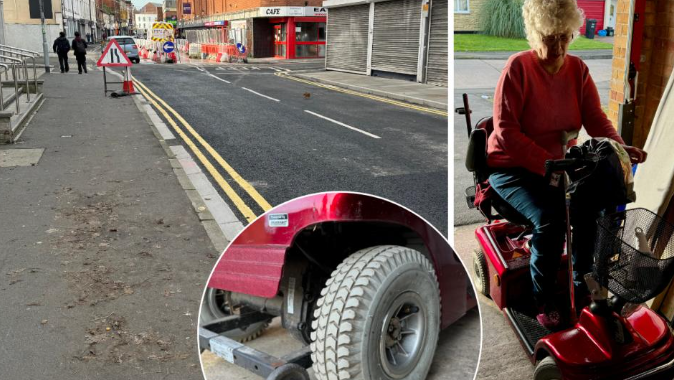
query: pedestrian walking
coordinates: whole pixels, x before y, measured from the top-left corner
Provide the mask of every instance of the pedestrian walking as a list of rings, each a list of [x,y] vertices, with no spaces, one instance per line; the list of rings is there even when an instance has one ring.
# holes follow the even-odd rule
[[[65,32],[60,32],[58,38],[54,41],[53,46],[53,50],[58,56],[60,68],[61,73],[67,73],[69,70],[68,59],[67,54],[70,49],[70,43],[66,37]]]
[[[87,43],[91,43],[92,42],[91,39],[91,35],[92,34],[88,33],[86,35],[86,41]]]
[[[82,39],[79,32],[75,32],[75,38],[72,43],[72,48],[74,52],[78,65],[78,71],[80,75],[82,72],[87,73],[86,62],[86,51],[87,45],[86,40]]]

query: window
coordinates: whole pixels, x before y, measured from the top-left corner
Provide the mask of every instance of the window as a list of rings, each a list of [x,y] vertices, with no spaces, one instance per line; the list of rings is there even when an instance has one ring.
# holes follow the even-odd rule
[[[295,57],[298,58],[321,57],[325,57],[325,23],[309,22],[299,22],[295,24],[295,38],[296,42],[295,51]]]
[[[455,8],[454,12],[457,13],[470,13],[469,4],[469,0],[455,0]]]
[[[40,5],[39,0],[29,0],[29,14],[31,19],[41,19]],[[49,19],[53,18],[52,7],[51,1],[45,1],[43,4],[43,10],[45,19]]]
[[[302,42],[306,42],[325,41],[325,23],[299,22],[301,23],[296,23],[296,31],[295,29],[296,37],[296,41]]]

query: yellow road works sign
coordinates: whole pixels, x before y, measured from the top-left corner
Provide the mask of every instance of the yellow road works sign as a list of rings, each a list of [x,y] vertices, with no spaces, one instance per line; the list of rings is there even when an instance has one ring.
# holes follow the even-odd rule
[[[170,23],[162,22],[153,23],[151,40],[156,41],[162,42],[169,41],[174,41],[174,32],[173,27]]]

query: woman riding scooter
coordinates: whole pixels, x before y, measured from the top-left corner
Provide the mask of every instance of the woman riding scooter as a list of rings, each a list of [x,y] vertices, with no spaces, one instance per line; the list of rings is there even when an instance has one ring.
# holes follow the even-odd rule
[[[563,250],[566,228],[564,203],[559,201],[564,189],[550,185],[545,176],[545,161],[564,158],[567,143],[559,140],[564,132],[578,131],[583,126],[591,137],[606,137],[625,144],[601,108],[598,92],[587,67],[580,58],[566,53],[583,22],[584,17],[575,0],[525,0],[523,7],[525,30],[531,50],[515,54],[507,62],[495,91],[493,120],[494,130],[488,141],[488,165],[494,170],[489,179],[490,184],[499,196],[512,206],[532,224],[531,253],[530,267],[533,285],[533,292],[539,312],[536,320],[547,329],[556,329],[560,323],[560,315],[554,303],[556,273]],[[574,278],[578,300],[588,293],[581,276],[590,271],[596,228],[595,221],[602,211],[587,205],[572,205],[571,218],[575,236],[573,246]],[[646,152],[636,147],[623,145],[633,163],[640,163],[646,160]],[[574,139],[568,145],[576,144]]]

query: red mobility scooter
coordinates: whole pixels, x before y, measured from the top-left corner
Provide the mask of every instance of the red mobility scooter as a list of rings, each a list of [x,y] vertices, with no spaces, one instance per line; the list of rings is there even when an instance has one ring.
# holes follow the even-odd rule
[[[670,327],[664,318],[641,304],[663,291],[671,281],[674,273],[674,226],[647,210],[637,208],[599,218],[593,273],[584,276],[592,297],[592,303],[577,312],[574,304],[573,265],[569,253],[563,255],[557,278],[557,301],[569,313],[563,313],[564,329],[560,331],[549,331],[537,322],[529,267],[531,228],[529,221],[494,193],[478,204],[488,223],[474,232],[481,248],[473,254],[473,266],[476,289],[493,300],[502,311],[532,363],[536,364],[534,380],[566,379],[570,380],[609,379],[674,379],[674,337]],[[487,139],[493,129],[492,118],[484,118],[472,127],[467,96],[464,93],[464,106],[456,111],[466,116],[469,138],[466,167],[473,173],[476,187],[467,188],[466,197],[469,207],[474,208],[477,184],[485,184],[491,172],[486,159]],[[583,157],[546,162],[548,172],[564,172],[561,176],[568,200],[569,173],[597,163],[598,157],[589,155]],[[568,215],[569,200],[567,203],[567,248],[572,238]],[[647,247],[634,248],[637,237]]]
[[[276,207],[249,225],[224,252],[211,275],[202,305],[199,333],[200,347],[270,380],[308,380],[307,368],[312,366],[317,380],[424,379],[430,367],[440,331],[456,321],[478,304],[467,272],[444,237],[417,215],[386,200],[358,193],[320,193],[299,198]],[[305,345],[302,349],[279,358],[253,349],[243,343],[258,336],[272,318],[282,318],[282,326]]]

